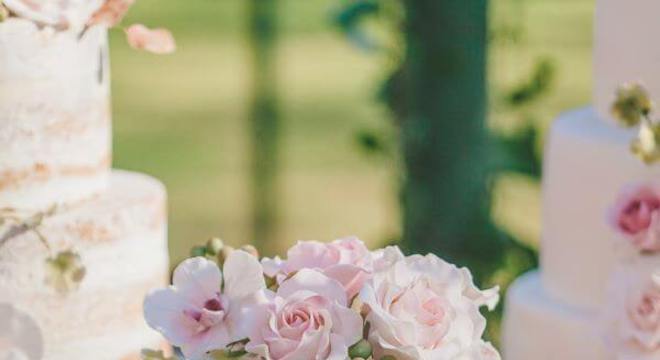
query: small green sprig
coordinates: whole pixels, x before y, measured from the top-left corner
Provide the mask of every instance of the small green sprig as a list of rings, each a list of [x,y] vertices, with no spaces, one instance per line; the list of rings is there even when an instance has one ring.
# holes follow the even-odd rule
[[[85,277],[86,273],[86,269],[79,254],[71,250],[65,250],[46,260],[46,283],[62,295],[78,288],[80,284]]]
[[[639,126],[637,137],[631,141],[630,148],[633,154],[648,165],[660,161],[660,121],[654,121],[651,115],[654,109],[651,99],[646,89],[640,84],[631,83],[623,85],[616,91],[616,98],[612,106],[611,111],[613,116],[623,127],[630,128]]]

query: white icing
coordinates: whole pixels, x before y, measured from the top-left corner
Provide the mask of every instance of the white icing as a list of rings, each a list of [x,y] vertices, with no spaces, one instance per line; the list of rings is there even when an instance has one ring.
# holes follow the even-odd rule
[[[503,360],[615,360],[614,356],[608,352],[598,326],[599,317],[596,313],[576,308],[556,300],[546,293],[542,285],[538,272],[532,272],[518,279],[508,290],[502,341],[503,347]]]
[[[78,33],[70,31],[55,31],[49,28],[40,29],[31,21],[12,18],[0,24],[0,207],[25,207],[74,202],[98,192],[105,185],[102,178],[108,174],[111,142],[109,102],[109,73],[106,31],[100,27],[91,28],[80,38]]]
[[[49,254],[34,233],[27,233],[11,239],[0,248],[0,302],[10,303],[20,308],[34,318],[42,328],[45,339],[46,359],[96,358],[100,352],[104,359],[119,359],[112,356],[152,344],[137,344],[139,336],[126,343],[123,335],[129,327],[140,333],[147,332],[142,319],[142,301],[148,290],[165,285],[168,269],[168,259],[166,237],[165,190],[159,182],[146,176],[122,171],[114,171],[107,191],[96,198],[63,210],[46,219],[39,229],[49,242],[53,252],[72,249],[80,254],[87,273],[79,289],[63,296],[44,285],[45,271],[44,260]]]
[[[614,203],[622,188],[628,184],[660,179],[660,167],[648,167],[630,153],[629,143],[634,133],[603,122],[590,107],[562,115],[553,125],[546,151],[543,186],[543,226],[541,252],[541,262],[543,281],[547,291],[555,297],[570,304],[583,307],[598,307],[603,303],[610,276],[617,259],[616,244],[622,241],[606,222],[606,212]]]
[[[657,18],[660,11],[660,3],[656,0],[597,0],[595,23],[594,66],[594,103],[601,116],[607,119],[611,118],[609,109],[614,98],[615,91],[622,83],[640,82],[649,90],[656,105],[660,107],[660,47],[657,43],[657,36],[660,32],[660,25]]]

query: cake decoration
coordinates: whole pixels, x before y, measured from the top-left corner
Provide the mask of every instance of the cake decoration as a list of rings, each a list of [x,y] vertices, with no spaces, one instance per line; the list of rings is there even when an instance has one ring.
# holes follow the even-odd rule
[[[45,274],[44,282],[58,292],[64,294],[76,289],[84,279],[86,273],[86,269],[79,254],[74,249],[69,249],[60,251],[44,260]],[[2,230],[2,235],[0,235],[0,247],[15,238],[27,233],[33,233],[49,253],[54,252],[46,237],[40,229],[43,222],[46,218],[56,214],[57,207],[53,205],[50,209],[30,215],[21,214],[19,210],[10,208],[0,209],[0,230]]]
[[[220,240],[211,240],[205,246],[193,248],[196,256],[182,262],[175,270],[172,286],[152,292],[145,300],[145,317],[148,323],[179,349],[186,360],[239,358],[244,359],[329,359],[428,360],[449,359],[498,360],[500,356],[493,346],[482,339],[486,321],[480,310],[481,306],[493,310],[498,301],[498,289],[481,290],[475,286],[469,270],[452,265],[433,255],[419,255],[405,256],[398,247],[392,246],[370,252],[361,240],[350,237],[327,243],[312,241],[297,242],[287,253],[287,258],[260,258],[252,251],[226,248]],[[143,352],[144,359],[170,359],[161,352],[147,350]]]
[[[41,27],[49,28],[59,31],[71,31],[79,34],[80,39],[91,27],[100,26],[107,28],[118,27],[135,0],[2,0],[0,4],[0,23],[12,18],[18,18],[30,21]],[[135,24],[125,29],[128,42],[133,48],[159,54],[165,54],[172,53],[176,48],[174,38],[168,30],[161,28],[152,30],[140,24]]]
[[[640,84],[632,83],[623,85],[617,90],[616,98],[612,106],[611,112],[615,119],[617,119],[620,125],[629,128],[639,126],[638,135],[631,143],[631,151],[641,160],[647,164],[652,164],[660,160],[660,123],[652,118],[651,115],[654,108],[647,90]]]
[[[650,184],[641,184],[627,187],[619,197],[614,207],[610,209],[608,216],[608,221],[613,228],[626,239],[636,248],[642,252],[656,252],[660,251],[660,189]]]

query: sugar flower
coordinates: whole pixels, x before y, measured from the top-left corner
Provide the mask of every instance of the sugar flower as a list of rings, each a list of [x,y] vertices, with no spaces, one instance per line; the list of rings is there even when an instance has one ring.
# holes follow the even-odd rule
[[[368,338],[374,349],[374,358],[379,359],[385,356],[391,356],[399,360],[426,360],[445,359],[450,360],[467,359],[474,360],[499,359],[499,356],[492,346],[481,339],[487,322],[478,309],[482,306],[488,306],[491,310],[498,301],[497,289],[481,291],[474,285],[470,272],[466,269],[460,269],[433,255],[422,256],[415,255],[393,262],[391,266],[375,273],[372,283],[367,283],[360,295],[360,299],[369,311],[365,319],[370,325]]]
[[[168,54],[174,52],[176,49],[176,44],[174,38],[169,30],[162,28],[150,29],[141,24],[136,24],[126,28],[126,33],[128,42],[131,47],[138,50],[144,50],[156,54]]]
[[[282,283],[268,309],[268,323],[260,332],[253,334],[246,348],[249,352],[271,360],[315,359],[320,360],[344,360],[348,358],[348,348],[362,338],[363,321],[360,315],[349,308],[349,303],[342,284],[318,271],[309,269],[303,269]]]
[[[660,251],[660,191],[647,183],[630,187],[624,190],[608,215],[610,225],[620,234],[624,236],[633,246],[641,251]]]
[[[135,1],[136,0],[106,0],[104,4],[94,13],[88,23],[90,25],[103,25],[107,27],[113,27],[119,24]]]
[[[286,261],[279,258],[262,260],[265,274],[276,279],[280,283],[294,273],[303,269],[315,269],[323,273],[327,276],[340,282],[348,295],[349,299],[358,294],[366,281],[370,279],[373,268],[373,262],[372,255],[361,240],[353,237],[333,241],[329,243],[323,243],[315,241],[300,241],[288,251]]]
[[[256,328],[260,328],[265,318],[259,304],[265,300],[265,283],[261,266],[256,258],[242,251],[234,251],[228,257],[221,272],[216,263],[201,257],[192,258],[184,261],[175,269],[172,286],[152,292],[145,300],[144,308],[146,321],[153,328],[162,333],[172,345],[180,347],[186,358],[191,360],[205,359],[208,352],[225,348],[228,344],[246,338]]]

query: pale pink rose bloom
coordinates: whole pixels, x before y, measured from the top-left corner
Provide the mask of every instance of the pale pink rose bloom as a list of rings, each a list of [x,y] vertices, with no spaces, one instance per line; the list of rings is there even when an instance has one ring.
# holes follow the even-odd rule
[[[106,0],[102,7],[94,13],[88,23],[90,25],[103,25],[107,27],[114,27],[120,23],[128,11],[130,7],[134,4],[135,0]]]
[[[281,284],[268,309],[268,322],[260,332],[254,333],[246,347],[247,351],[270,360],[346,360],[348,356],[348,348],[362,338],[363,320],[358,313],[350,309],[348,300],[341,284],[316,270],[302,269]]]
[[[174,52],[176,49],[175,41],[170,31],[162,28],[150,29],[141,24],[135,24],[126,29],[127,38],[130,46],[135,49],[142,50],[157,54],[168,54]]]
[[[482,340],[486,322],[479,310],[482,305],[493,309],[498,300],[497,288],[481,292],[474,284],[470,272],[466,269],[460,269],[433,255],[422,256],[415,255],[397,261],[390,266],[374,274],[372,282],[367,284],[359,296],[368,311],[366,321],[371,324],[369,336],[369,340],[374,348],[375,359],[388,355],[394,356],[398,360],[487,360],[500,359],[494,348]]]
[[[617,201],[616,205],[611,209],[608,217],[610,224],[634,246],[642,251],[660,251],[660,192],[648,185],[642,185],[625,189]]]
[[[202,257],[192,258],[184,261],[176,268],[173,278],[173,286],[155,291],[148,295],[144,304],[145,319],[150,326],[161,333],[173,345],[181,348],[186,358],[191,360],[204,359],[207,352],[224,348],[227,344],[246,338],[254,329],[263,327],[265,320],[265,310],[261,304],[266,302],[265,283],[261,266],[256,258],[242,251],[233,251],[227,259],[222,272],[215,263]],[[224,280],[224,292],[221,288]]]
[[[40,24],[62,27],[82,28],[87,22],[91,15],[99,9],[105,0],[4,0],[2,3],[11,11],[20,17],[33,21]]]
[[[639,291],[635,291],[630,294],[626,302],[626,312],[627,316],[622,328],[624,338],[646,350],[651,351],[656,351],[660,350],[660,278],[656,275]]]
[[[301,241],[288,250],[286,261],[277,257],[273,259],[263,258],[262,263],[266,275],[274,278],[280,283],[292,274],[303,269],[314,269],[322,272],[327,276],[340,282],[344,287],[349,299],[358,294],[365,282],[370,279],[373,268],[372,255],[362,241],[354,237],[334,240],[331,244],[314,241]]]

